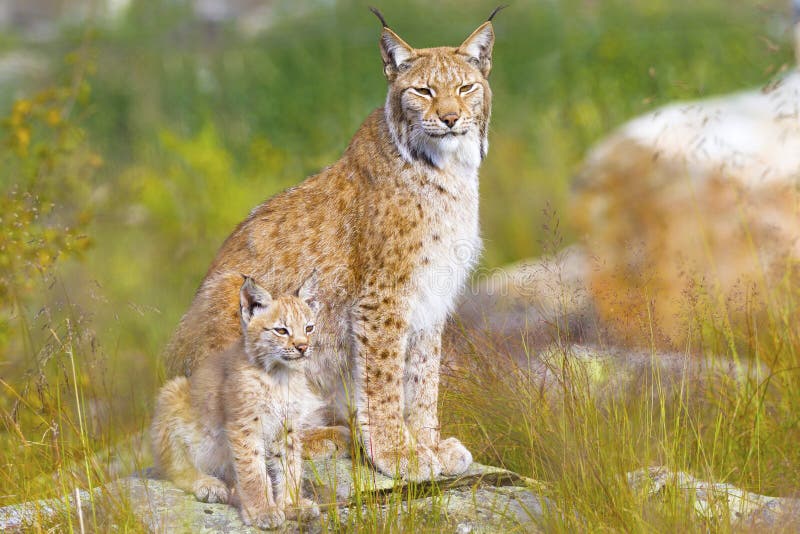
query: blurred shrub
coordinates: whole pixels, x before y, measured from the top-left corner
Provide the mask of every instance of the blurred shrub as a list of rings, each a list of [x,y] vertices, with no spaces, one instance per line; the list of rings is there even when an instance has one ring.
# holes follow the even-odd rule
[[[9,343],[12,319],[23,314],[27,303],[41,296],[41,284],[59,260],[69,257],[80,257],[92,242],[85,233],[91,217],[89,185],[96,170],[102,163],[102,158],[88,147],[85,134],[75,117],[75,108],[88,96],[88,86],[80,79],[75,85],[45,90],[28,99],[19,99],[14,103],[8,116],[1,121],[3,139],[0,148],[0,266],[0,357],[4,356]]]

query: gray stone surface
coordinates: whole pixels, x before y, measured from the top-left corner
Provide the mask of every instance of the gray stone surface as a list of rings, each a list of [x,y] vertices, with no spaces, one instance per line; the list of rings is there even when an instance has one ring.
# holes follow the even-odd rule
[[[88,510],[92,499],[89,492],[82,490],[77,490],[67,499],[46,499],[27,502],[15,505],[0,507],[0,532],[11,532],[22,531],[33,525],[41,525],[49,523],[55,518],[70,514],[76,514],[78,510]],[[98,487],[94,494],[99,496],[103,489]]]
[[[306,465],[305,491],[320,503],[323,513],[318,521],[302,525],[290,520],[281,528],[281,532],[337,530],[347,526],[356,526],[357,516],[377,515],[374,520],[382,524],[397,523],[400,528],[412,513],[416,524],[422,523],[438,530],[456,532],[482,532],[537,531],[536,521],[544,512],[547,502],[536,483],[506,470],[474,463],[464,475],[417,484],[395,481],[359,464],[354,470],[351,459],[333,459]],[[131,477],[116,483],[115,489],[128,498],[136,514],[151,532],[259,532],[243,525],[235,508],[227,505],[202,503],[165,481],[144,477]]]
[[[385,477],[359,462],[343,458],[305,464],[304,492],[318,502],[323,513],[320,519],[308,524],[286,521],[280,532],[310,532],[356,530],[362,525],[397,525],[400,530],[409,525],[424,525],[426,530],[463,533],[522,532],[537,532],[537,519],[543,515],[548,503],[542,495],[543,488],[535,482],[503,469],[474,464],[460,477],[444,477],[429,482],[412,484]],[[127,477],[95,490],[95,503],[110,503],[113,507],[125,501],[147,531],[177,533],[261,532],[243,525],[236,509],[230,505],[201,503],[166,480],[154,479],[148,471],[138,476]],[[84,518],[91,515],[89,492],[79,491],[68,499],[34,501],[0,508],[0,531],[22,531],[51,524],[63,524],[66,516],[77,517],[79,508]]]
[[[746,491],[726,483],[715,483],[702,480],[682,471],[672,471],[665,467],[659,466],[627,473],[628,483],[636,490],[642,491],[648,496],[656,499],[670,491],[676,491],[693,506],[698,515],[710,520],[728,515],[731,524],[741,528],[766,532],[800,531],[800,499],[766,496]]]

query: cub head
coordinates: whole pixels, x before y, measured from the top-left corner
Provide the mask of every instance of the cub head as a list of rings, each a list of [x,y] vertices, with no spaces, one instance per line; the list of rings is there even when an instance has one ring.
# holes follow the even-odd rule
[[[274,298],[251,278],[246,276],[240,291],[240,313],[246,353],[250,362],[268,371],[279,366],[295,369],[302,368],[312,352],[316,313],[319,307],[315,295],[316,287],[316,277],[313,273],[294,294],[281,296]]]
[[[491,92],[488,80],[492,65],[492,51],[494,40],[492,19],[500,7],[458,47],[413,48],[389,28],[380,12],[371,8],[383,25],[380,47],[388,89],[385,112],[391,134],[402,156],[410,162],[417,160],[439,168],[455,163],[476,169],[488,151],[488,128],[491,110]]]

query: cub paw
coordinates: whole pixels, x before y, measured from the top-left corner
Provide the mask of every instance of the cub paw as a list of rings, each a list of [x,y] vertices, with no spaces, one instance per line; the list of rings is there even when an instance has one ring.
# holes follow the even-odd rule
[[[260,529],[267,530],[275,529],[281,526],[284,522],[286,518],[283,511],[276,507],[272,507],[264,510],[249,510],[242,508],[241,515],[243,523],[248,526],[254,526]]]
[[[215,478],[209,477],[198,480],[193,487],[193,493],[199,501],[209,503],[229,503],[230,491],[224,482]]]
[[[472,455],[458,439],[451,437],[436,444],[436,452],[442,467],[441,473],[446,476],[455,476],[464,473],[469,467],[473,461]]]

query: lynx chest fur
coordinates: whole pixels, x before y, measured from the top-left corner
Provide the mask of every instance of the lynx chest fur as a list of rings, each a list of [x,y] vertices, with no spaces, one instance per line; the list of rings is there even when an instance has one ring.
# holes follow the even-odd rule
[[[459,176],[460,187],[454,188],[432,185],[428,187],[435,191],[425,191],[420,196],[421,203],[429,218],[422,238],[423,244],[422,253],[412,276],[411,326],[441,324],[452,310],[454,304],[479,256],[481,247],[478,216],[478,189],[477,180],[465,180]]]

